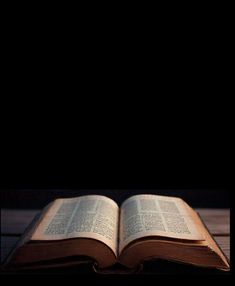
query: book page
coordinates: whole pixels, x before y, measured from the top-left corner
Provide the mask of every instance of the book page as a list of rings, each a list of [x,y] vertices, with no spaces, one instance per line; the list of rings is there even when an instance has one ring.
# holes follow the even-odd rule
[[[68,199],[56,199],[33,234],[31,240],[58,240],[72,238],[90,238],[99,240],[108,245],[117,256],[118,223],[119,209],[117,204],[112,200],[104,196],[89,195]]]
[[[129,198],[122,204],[120,217],[119,254],[127,244],[136,239],[149,236],[156,236],[192,240],[205,240],[189,212],[185,202],[179,198],[153,195],[137,195]]]

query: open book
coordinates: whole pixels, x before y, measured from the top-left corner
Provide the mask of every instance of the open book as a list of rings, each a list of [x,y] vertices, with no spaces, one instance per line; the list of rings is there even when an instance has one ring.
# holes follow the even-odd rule
[[[67,199],[57,199],[45,207],[37,221],[31,226],[22,238],[8,260],[6,266],[16,268],[34,268],[78,264],[89,260],[94,261],[95,269],[101,270],[110,269],[116,265],[129,269],[136,269],[146,261],[159,258],[177,262],[186,263],[204,267],[215,268],[223,270],[229,270],[229,265],[227,260],[207,230],[194,210],[190,207],[180,198],[152,195],[139,195],[133,196],[124,201],[120,207],[108,197],[96,195],[90,195]]]

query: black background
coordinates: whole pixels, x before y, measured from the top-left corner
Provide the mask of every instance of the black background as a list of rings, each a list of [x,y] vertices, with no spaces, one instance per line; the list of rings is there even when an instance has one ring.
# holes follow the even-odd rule
[[[55,13],[55,7],[49,11],[47,7],[42,7],[45,12],[35,18],[38,7],[29,13],[23,8],[28,17],[11,7],[4,23],[4,30],[7,36],[5,57],[8,61],[4,71],[7,92],[4,96],[1,113],[4,133],[1,138],[2,146],[0,193],[2,207],[28,208],[41,207],[50,200],[58,196],[68,196],[84,192],[104,192],[120,202],[135,190],[182,196],[193,206],[210,207],[229,207],[231,200],[231,192],[234,182],[232,152],[231,103],[227,97],[231,96],[228,83],[231,78],[227,65],[232,59],[228,56],[230,19],[219,6],[188,7],[185,14],[183,7],[172,7],[168,6],[163,15],[161,9],[147,9],[146,19],[137,25],[137,20],[143,20],[139,14],[125,8],[127,22],[120,28],[120,17],[114,19],[115,25],[110,25],[113,15],[109,10],[110,19],[104,19],[101,25],[96,25],[104,18],[95,10],[91,16],[91,6],[84,18],[77,22],[77,9],[74,17],[69,17],[68,28],[60,13]],[[135,282],[165,283],[165,278],[131,278]],[[100,279],[109,283],[116,281],[118,285],[130,279]],[[52,278],[68,284],[68,279],[56,274]],[[76,277],[79,283],[88,282],[87,278]],[[94,15],[99,17],[93,24],[88,18]],[[187,286],[192,282],[192,278],[185,275]],[[95,278],[88,284],[93,285],[99,280]],[[35,276],[31,275],[30,283],[35,283]],[[133,13],[137,19],[131,20]],[[13,281],[18,283],[17,275]],[[60,18],[54,20],[52,15]],[[224,283],[224,275],[220,282]]]
[[[161,148],[161,152],[169,154],[162,156],[161,154],[155,155],[151,152],[143,157],[143,150],[150,147],[142,144],[142,150],[137,152],[123,150],[118,154],[113,154],[118,146],[114,147],[110,152],[105,148],[99,148],[100,155],[82,146],[82,153],[90,154],[85,156],[75,156],[76,151],[69,146],[63,145],[65,151],[68,147],[71,153],[67,158],[61,150],[52,159],[52,154],[43,149],[43,154],[37,155],[24,149],[23,155],[16,154],[10,164],[5,170],[1,182],[1,201],[2,207],[17,208],[41,208],[55,198],[76,196],[88,194],[101,194],[109,196],[119,203],[131,195],[142,193],[152,193],[166,195],[180,196],[194,207],[230,207],[231,199],[232,181],[230,165],[226,158],[222,161],[217,150],[215,157],[209,157],[205,150],[200,150],[200,156],[193,155],[179,148],[180,156],[174,156],[168,149],[154,145],[155,149]]]

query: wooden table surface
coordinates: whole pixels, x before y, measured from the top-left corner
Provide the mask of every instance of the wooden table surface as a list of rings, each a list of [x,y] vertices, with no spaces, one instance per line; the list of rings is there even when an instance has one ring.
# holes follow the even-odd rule
[[[1,212],[1,264],[19,239],[21,235],[34,217],[40,210],[22,210],[6,209],[2,209]],[[219,245],[226,256],[230,261],[230,209],[195,209],[200,215],[212,235]]]

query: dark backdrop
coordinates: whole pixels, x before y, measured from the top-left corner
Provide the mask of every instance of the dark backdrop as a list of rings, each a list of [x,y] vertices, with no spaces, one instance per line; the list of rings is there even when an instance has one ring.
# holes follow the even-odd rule
[[[232,188],[233,178],[232,170],[229,163],[230,155],[224,152],[229,148],[220,148],[221,152],[213,149],[214,144],[208,144],[201,149],[195,144],[188,149],[184,146],[179,147],[174,143],[160,147],[150,148],[149,144],[140,150],[134,143],[123,151],[118,146],[111,150],[104,146],[98,149],[99,145],[88,146],[79,149],[78,155],[71,146],[61,149],[56,148],[56,144],[45,152],[38,148],[31,153],[23,149],[12,151],[7,159],[0,182],[1,207],[17,208],[41,208],[55,198],[76,196],[90,194],[99,194],[108,196],[120,203],[129,196],[141,193],[149,193],[165,195],[180,196],[194,207],[230,207],[230,192]],[[153,149],[159,151],[154,154]]]
[[[42,208],[50,201],[60,197],[69,197],[90,194],[99,194],[108,196],[112,198],[120,204],[123,200],[132,195],[143,193],[159,194],[164,195],[177,196],[181,197],[194,207],[211,207],[226,208],[230,206],[230,195],[232,183],[230,174],[225,167],[228,166],[219,162],[200,160],[182,161],[182,157],[173,162],[168,160],[163,161],[156,158],[153,162],[147,161],[124,161],[117,163],[118,161],[112,158],[105,162],[101,156],[96,162],[87,160],[82,162],[78,157],[72,165],[71,161],[61,161],[55,160],[51,163],[45,160],[39,164],[29,162],[22,164],[23,160],[16,164],[10,166],[7,174],[2,176],[0,193],[1,197],[1,206],[5,208]]]
[[[52,200],[62,197],[70,197],[91,194],[101,194],[110,197],[120,204],[123,200],[132,195],[145,193],[174,196],[178,196],[186,200],[191,205],[194,207],[209,207],[226,208],[230,207],[230,190],[228,189],[204,188],[184,189],[173,187],[175,188],[143,189],[136,189],[132,188],[126,189],[54,189],[9,189],[1,190],[1,204],[3,208],[41,208],[43,207]]]

